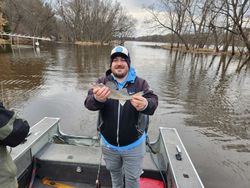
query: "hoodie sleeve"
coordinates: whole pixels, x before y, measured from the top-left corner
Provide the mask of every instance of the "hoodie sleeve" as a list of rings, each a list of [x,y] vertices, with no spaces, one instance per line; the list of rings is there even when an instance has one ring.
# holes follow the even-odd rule
[[[147,99],[148,103],[147,107],[142,111],[141,112],[148,115],[153,115],[158,105],[158,96],[150,89],[148,84],[146,80],[143,80],[142,86],[143,88],[143,90],[145,94],[143,96]]]
[[[91,88],[88,92],[88,94],[85,100],[84,104],[87,109],[92,111],[96,111],[99,110],[104,106],[105,102],[100,102],[96,100],[93,93],[93,89]],[[102,79],[97,79],[99,80],[95,83],[103,83]]]

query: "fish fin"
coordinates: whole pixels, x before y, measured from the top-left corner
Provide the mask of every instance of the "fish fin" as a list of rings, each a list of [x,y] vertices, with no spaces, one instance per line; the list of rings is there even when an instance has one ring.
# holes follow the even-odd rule
[[[125,95],[128,95],[127,89],[125,88],[122,89],[118,92],[120,92]]]
[[[92,89],[98,87],[103,87],[105,85],[102,83],[91,83],[89,84]]]
[[[135,93],[130,96],[143,96],[145,94],[144,91],[140,91],[140,92]]]
[[[145,94],[144,91],[141,91],[134,94],[135,95],[143,96]]]
[[[114,82],[108,81],[105,85],[111,89],[116,90],[117,88]]]

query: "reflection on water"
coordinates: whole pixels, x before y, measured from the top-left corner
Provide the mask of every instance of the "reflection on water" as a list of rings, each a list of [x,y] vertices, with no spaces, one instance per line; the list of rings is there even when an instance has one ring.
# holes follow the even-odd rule
[[[177,103],[180,101],[185,113],[194,115],[185,119],[186,125],[191,126],[203,127],[211,129],[215,132],[220,131],[225,134],[232,136],[236,136],[245,139],[249,139],[250,137],[249,131],[250,121],[250,90],[246,88],[249,83],[249,75],[244,75],[244,77],[237,75],[234,71],[230,72],[226,75],[221,75],[216,72],[216,63],[213,67],[209,66],[209,57],[205,59],[204,58],[190,57],[190,55],[186,55],[178,54],[171,63],[167,74],[168,76],[166,82],[168,85],[166,90],[168,95],[166,99],[168,103]]]
[[[43,72],[44,68],[46,64],[44,60],[35,58],[34,59],[25,57],[18,58],[10,56],[7,54],[0,54],[0,72],[1,94],[1,100],[4,101],[5,105],[11,107],[17,102],[19,103],[25,101],[29,100],[36,91],[42,86],[44,81]]]
[[[130,49],[132,64],[135,68],[138,75],[144,77],[149,83],[151,87],[159,96],[159,106],[154,116],[150,118],[150,126],[149,131],[151,138],[155,139],[158,133],[158,127],[164,126],[177,128],[204,183],[206,187],[218,188],[229,187],[247,187],[250,183],[250,101],[250,70],[235,73],[237,66],[232,60],[228,67],[219,62],[219,57],[193,55],[167,51],[156,47],[149,43],[127,42],[126,46]],[[45,49],[41,47],[39,56],[32,49],[23,51],[18,54],[0,54],[0,81],[3,86],[3,95],[6,104],[18,110],[21,116],[25,117],[32,125],[45,116],[61,117],[61,126],[65,132],[79,135],[84,134],[92,135],[96,133],[96,125],[97,113],[86,110],[83,103],[89,88],[89,83],[93,82],[109,68],[110,62],[109,56],[111,47],[63,45],[57,45]]]

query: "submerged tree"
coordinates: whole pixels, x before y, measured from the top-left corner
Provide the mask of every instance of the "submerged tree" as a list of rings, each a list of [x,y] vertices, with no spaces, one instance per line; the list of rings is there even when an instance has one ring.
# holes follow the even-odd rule
[[[203,47],[214,48],[218,53],[220,50],[224,53],[235,55],[237,48],[237,53],[245,54],[247,60],[242,64],[243,66],[249,62],[250,52],[250,41],[249,37],[250,19],[250,0],[220,0],[216,1],[210,0],[157,0],[157,3],[147,8],[150,14],[150,19],[147,20],[153,28],[162,29],[166,29],[171,32],[174,39],[171,43],[176,43],[185,46],[186,50],[197,48],[205,48]]]
[[[156,4],[148,7],[148,9],[147,9],[151,15],[151,19],[146,20],[146,23],[153,24],[152,28],[162,29],[166,29],[170,31],[174,35],[176,35],[179,40],[175,41],[179,47],[179,43],[183,44],[187,50],[189,49],[188,42],[183,38],[183,34],[185,33],[187,28],[186,21],[187,7],[189,2],[188,1],[184,2],[185,1],[181,2],[180,0],[158,0],[159,4]]]

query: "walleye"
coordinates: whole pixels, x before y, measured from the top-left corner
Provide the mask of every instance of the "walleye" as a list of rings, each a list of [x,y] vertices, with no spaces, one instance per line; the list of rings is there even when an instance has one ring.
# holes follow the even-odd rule
[[[119,100],[119,102],[123,105],[127,100],[131,100],[133,95],[138,95],[142,96],[144,93],[143,91],[135,93],[136,94],[129,95],[126,88],[124,88],[121,90],[116,90],[116,87],[114,83],[112,82],[107,82],[105,85],[101,83],[95,83],[91,84],[92,88],[98,87],[102,87],[105,86],[109,87],[111,93],[109,97],[109,99],[112,99]]]

